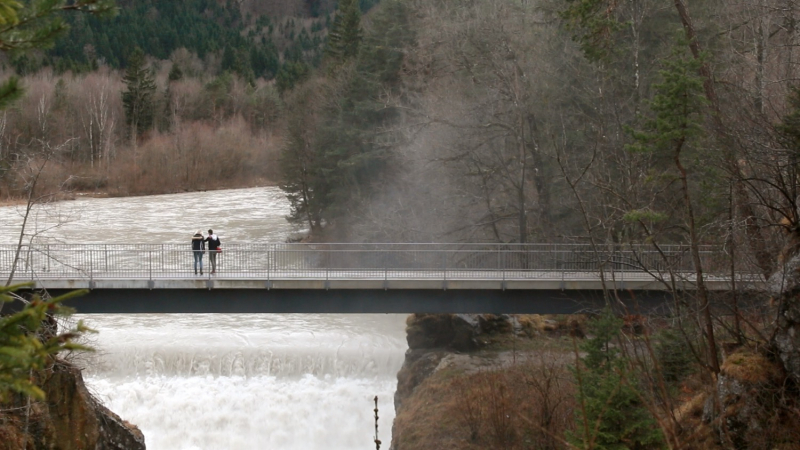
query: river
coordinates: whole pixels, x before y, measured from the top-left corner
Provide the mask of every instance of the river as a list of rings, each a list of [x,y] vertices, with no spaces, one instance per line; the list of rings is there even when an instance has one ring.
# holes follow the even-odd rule
[[[387,448],[394,414],[393,397],[405,350],[404,315],[266,314],[182,314],[75,315],[99,332],[88,339],[97,352],[80,357],[88,387],[107,407],[143,430],[148,450],[374,449],[373,397],[379,396],[379,437]],[[285,219],[290,207],[278,188],[268,187],[113,199],[82,198],[38,209],[29,227],[38,242],[97,243],[185,243],[188,250],[193,232],[213,228],[224,243],[283,242],[296,231]],[[21,207],[1,207],[0,234],[18,237]]]

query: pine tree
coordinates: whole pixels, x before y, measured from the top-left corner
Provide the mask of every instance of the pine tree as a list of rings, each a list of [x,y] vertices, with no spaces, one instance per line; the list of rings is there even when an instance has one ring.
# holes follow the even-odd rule
[[[145,66],[144,52],[138,47],[130,57],[123,81],[127,87],[122,96],[126,117],[126,123],[132,130],[136,130],[137,136],[152,126],[154,115],[154,96],[156,89],[153,72]]]
[[[318,233],[322,228],[326,194],[331,190],[322,174],[321,165],[322,158],[319,154],[319,147],[315,141],[316,123],[320,102],[313,85],[300,85],[292,94],[293,98],[287,115],[288,135],[279,161],[283,178],[280,187],[285,193],[292,209],[288,219],[294,223],[307,225],[313,233]]]
[[[341,0],[339,3],[339,10],[336,15],[328,37],[328,45],[326,49],[326,53],[332,60],[340,62],[354,58],[358,53],[359,46],[362,39],[362,32],[360,24],[361,17],[361,13],[358,0]]]
[[[353,70],[341,70],[312,87],[313,81],[296,87],[294,104],[304,101],[315,107],[300,107],[290,119],[289,138],[283,152],[282,167],[285,180],[281,185],[292,203],[291,221],[308,224],[314,230],[323,224],[344,220],[368,201],[374,186],[384,181],[391,158],[389,150],[399,137],[395,134],[385,132],[386,124],[395,118],[397,111],[378,100],[382,94],[395,88],[402,56],[398,50],[414,39],[408,24],[406,6],[397,1],[385,1],[372,19],[372,25],[360,48],[358,58],[353,57],[349,62]],[[295,79],[284,67],[277,77],[279,89],[284,92],[291,87],[290,81]],[[319,89],[318,96],[326,100],[307,101],[308,89]],[[348,9],[358,4],[343,2],[339,17],[345,17]],[[339,32],[346,20],[340,20]],[[346,60],[330,60],[342,64]]]
[[[573,372],[577,382],[580,407],[576,409],[576,431],[569,436],[571,443],[581,449],[613,450],[655,448],[664,440],[654,419],[642,402],[632,373],[617,347],[622,321],[613,315],[610,309],[606,310],[590,324],[589,333],[594,336],[583,343],[580,347],[585,354]]]
[[[179,65],[175,64],[174,63],[168,75],[168,78],[170,82],[179,80],[183,78],[183,72],[180,67]]]
[[[20,2],[13,0],[0,0],[0,50],[5,53],[24,50],[50,48],[57,38],[69,29],[64,20],[58,13],[63,10],[81,11],[95,13],[101,15],[113,15],[116,11],[111,0],[80,0],[71,2],[54,0],[43,2]],[[0,84],[0,109],[5,109],[13,102],[22,96],[23,90],[16,77],[11,77]]]
[[[67,299],[82,295],[85,291],[74,292],[46,300],[36,296],[25,308],[18,312],[0,316],[0,402],[7,401],[11,393],[18,393],[44,400],[45,394],[35,383],[32,377],[30,372],[43,369],[53,355],[65,350],[88,350],[90,348],[74,343],[81,335],[90,330],[80,321],[75,328],[59,334],[55,328],[54,315],[65,316],[70,314],[72,310],[61,305]],[[0,306],[6,302],[13,302],[14,298],[10,294],[20,286],[0,287]],[[49,327],[43,327],[46,322]]]

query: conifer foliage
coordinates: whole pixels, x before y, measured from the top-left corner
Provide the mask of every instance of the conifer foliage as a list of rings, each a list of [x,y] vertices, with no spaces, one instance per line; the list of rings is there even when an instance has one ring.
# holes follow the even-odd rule
[[[354,58],[358,54],[359,46],[362,40],[361,21],[361,13],[358,0],[341,0],[339,3],[339,10],[336,16],[328,37],[328,46],[326,50],[327,57],[340,61]]]
[[[81,322],[76,327],[59,334],[54,315],[67,315],[73,311],[63,306],[61,302],[85,292],[75,292],[54,298],[33,297],[20,311],[3,313],[0,317],[0,402],[7,400],[11,394],[20,394],[39,399],[44,399],[44,393],[37,385],[33,372],[45,368],[53,355],[66,350],[87,349],[75,343],[75,339],[88,330]],[[99,14],[113,14],[115,10],[112,0],[56,0],[25,2],[18,2],[14,0],[0,0],[0,51],[7,53],[19,53],[29,49],[48,48],[67,28],[62,18],[57,13],[61,11],[80,11]],[[15,77],[0,83],[0,110],[7,109],[14,100],[22,96],[23,90]],[[0,288],[0,313],[3,305],[18,299],[14,292],[22,286],[5,286]]]
[[[138,135],[152,126],[154,115],[154,98],[156,87],[152,71],[145,66],[145,59],[143,51],[137,48],[131,55],[123,80],[127,87],[122,96],[126,117],[126,124]]]
[[[76,339],[89,330],[80,321],[75,328],[59,334],[55,328],[55,323],[52,319],[53,315],[66,315],[72,311],[62,306],[63,301],[84,293],[84,291],[76,291],[59,297],[47,299],[36,297],[21,311],[10,315],[0,317],[0,401],[5,401],[11,393],[25,394],[37,399],[44,399],[44,393],[36,384],[31,375],[31,371],[44,369],[52,355],[65,350],[87,350],[87,348],[75,343]],[[14,300],[11,294],[20,286],[0,287],[0,304]],[[51,323],[46,327],[42,327],[43,323]]]
[[[51,47],[54,43],[56,38],[66,32],[68,28],[63,18],[56,13],[62,11],[82,11],[104,16],[114,15],[116,11],[112,0],[82,0],[72,1],[60,0],[25,2],[20,2],[13,0],[0,0],[0,51],[10,54],[17,54],[29,49],[42,49]],[[14,101],[22,96],[23,90],[16,77],[11,77],[0,84],[0,110],[5,109]]]
[[[289,137],[282,152],[281,164],[284,181],[281,185],[292,204],[291,220],[308,225],[314,231],[321,229],[323,223],[330,224],[349,217],[366,203],[378,183],[383,182],[390,166],[390,149],[397,137],[395,133],[385,132],[386,126],[396,118],[398,111],[393,107],[388,107],[381,97],[395,92],[402,59],[400,49],[415,39],[408,26],[407,7],[400,1],[384,1],[371,18],[372,25],[362,36],[358,1],[347,0],[340,3],[340,10],[332,30],[325,64],[328,69],[325,74],[318,73],[303,85],[296,87],[289,103],[298,106],[289,113]]]
[[[577,385],[580,406],[576,410],[576,430],[570,437],[571,443],[581,449],[635,449],[658,448],[663,439],[654,419],[643,403],[635,385],[637,377],[630,370],[626,360],[621,354],[619,338],[622,321],[607,309],[590,324],[589,332],[593,337],[580,344],[580,348],[585,354],[573,370]]]

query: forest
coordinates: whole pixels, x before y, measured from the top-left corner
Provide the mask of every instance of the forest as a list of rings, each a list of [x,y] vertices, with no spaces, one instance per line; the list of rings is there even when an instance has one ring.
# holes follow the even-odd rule
[[[106,195],[136,195],[278,183],[277,159],[283,128],[284,93],[319,66],[336,9],[330,1],[223,2],[208,0],[176,2],[154,0],[141,2],[118,2],[113,17],[60,12],[66,32],[48,46],[13,48],[3,54],[2,67],[5,78],[18,77],[27,94],[1,113],[0,122],[0,158],[3,168],[0,196],[7,201],[25,197],[28,180],[36,173],[46,174],[36,196],[58,199],[70,197],[76,191]],[[375,3],[367,0],[359,5],[365,12]]]
[[[798,306],[800,230],[797,204],[800,97],[797,82],[798,4],[783,0],[750,2],[485,0],[449,1],[385,0],[358,21],[355,3],[342,1],[320,68],[284,95],[286,128],[280,159],[282,185],[292,204],[292,219],[307,226],[315,238],[335,242],[403,242],[578,243],[592,246],[611,287],[616,267],[605,255],[641,244],[662,255],[659,266],[631,263],[654,275],[676,298],[668,318],[637,318],[636,311],[625,311],[626,321],[602,312],[589,323],[587,339],[574,344],[574,364],[550,366],[548,353],[536,350],[540,364],[463,377],[466,388],[444,374],[432,381],[451,396],[423,383],[421,398],[407,410],[404,429],[393,434],[393,449],[433,448],[456,439],[463,448],[795,448],[798,437]],[[666,245],[680,245],[694,266],[691,292],[678,287],[686,278],[676,269]],[[704,279],[728,275],[735,285],[723,295],[707,291]],[[452,417],[453,428],[431,426],[427,417]],[[604,291],[610,307],[618,306],[614,288]],[[533,374],[546,372],[547,387]],[[516,401],[511,392],[536,399]]]
[[[567,403],[552,387],[540,391],[539,402],[556,401],[559,406],[539,410],[536,421],[516,410],[495,417],[517,420],[500,436],[462,425],[460,441],[481,449],[494,442],[501,448],[796,448],[800,418],[800,342],[795,331],[800,324],[800,210],[798,206],[798,153],[800,149],[800,87],[797,79],[800,6],[792,0],[661,2],[654,0],[422,0],[268,2],[283,13],[273,15],[262,2],[165,1],[120,2],[120,13],[112,20],[70,15],[71,34],[51,48],[9,55],[4,62],[5,78],[17,76],[26,93],[0,116],[0,197],[10,200],[21,197],[64,198],[77,191],[114,195],[146,194],[272,183],[280,185],[291,204],[290,220],[309,229],[311,242],[581,243],[596,249],[597,267],[615,272],[604,256],[615,249],[646,246],[663,256],[660,267],[645,267],[676,297],[672,312],[650,333],[631,333],[619,317],[599,313],[589,328],[589,337],[575,346],[573,367],[536,366],[568,384],[574,396]],[[684,290],[665,245],[678,245],[693,264],[692,290]],[[706,277],[727,275],[737,284],[741,273],[749,276],[724,295],[707,291]],[[503,392],[488,373],[485,404]],[[616,304],[615,290],[605,290],[609,306]],[[743,304],[758,303],[763,309],[747,310]]]

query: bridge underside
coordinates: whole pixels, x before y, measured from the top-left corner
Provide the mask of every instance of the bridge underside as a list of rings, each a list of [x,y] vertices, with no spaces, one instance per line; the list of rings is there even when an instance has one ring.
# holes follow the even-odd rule
[[[603,292],[599,290],[447,290],[415,289],[399,290],[367,289],[269,289],[95,289],[82,296],[66,302],[79,313],[482,313],[505,314],[572,314],[602,309],[604,304]],[[673,303],[672,296],[668,291],[620,291],[618,294],[630,313],[650,313],[667,312]],[[69,291],[49,290],[53,296]]]

